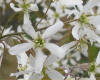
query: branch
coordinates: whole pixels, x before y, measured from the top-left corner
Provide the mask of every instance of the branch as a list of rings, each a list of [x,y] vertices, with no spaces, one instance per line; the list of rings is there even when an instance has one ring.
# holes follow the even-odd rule
[[[18,35],[21,36],[19,35],[26,34],[24,32],[20,32],[18,33],[13,33],[5,35],[0,37],[0,40],[7,37]]]

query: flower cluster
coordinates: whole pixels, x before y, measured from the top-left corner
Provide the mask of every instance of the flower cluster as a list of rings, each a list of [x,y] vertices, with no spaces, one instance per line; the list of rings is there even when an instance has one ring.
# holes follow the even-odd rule
[[[7,48],[10,55],[12,55],[16,56],[17,60],[17,72],[13,73],[11,73],[9,77],[16,76],[17,80],[96,80],[96,74],[100,74],[100,53],[99,49],[100,45],[100,1],[98,0],[86,0],[88,1],[82,0],[5,0],[7,1],[1,0],[0,3],[0,7],[4,8],[3,9],[3,13],[1,14],[5,15],[6,13],[6,5],[9,5],[13,12],[15,14],[21,15],[21,19],[22,23],[16,25],[18,26],[16,30],[13,30],[15,26],[13,25],[9,25],[11,26],[5,25],[0,27],[0,65],[1,65],[3,54],[4,49]],[[9,43],[8,40],[13,41],[15,41],[15,43]],[[97,56],[92,56],[93,58],[92,60],[90,55],[94,55],[93,54]],[[94,49],[96,51],[90,50],[90,49],[90,48]],[[16,24],[17,22],[13,23]],[[20,21],[20,19],[17,20]],[[9,22],[6,23],[9,24]],[[16,15],[15,16],[19,17]]]

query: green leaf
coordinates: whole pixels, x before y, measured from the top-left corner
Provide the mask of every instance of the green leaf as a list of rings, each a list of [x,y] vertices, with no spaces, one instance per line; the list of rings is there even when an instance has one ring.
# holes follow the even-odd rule
[[[94,62],[97,56],[99,49],[96,47],[95,47],[94,43],[92,46],[89,46],[88,53],[88,58],[89,62]]]

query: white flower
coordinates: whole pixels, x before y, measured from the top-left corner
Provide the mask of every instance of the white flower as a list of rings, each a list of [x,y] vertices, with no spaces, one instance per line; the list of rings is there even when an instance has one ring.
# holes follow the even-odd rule
[[[62,45],[61,48],[64,49],[65,53],[66,52],[67,59],[62,61],[63,66],[64,65],[67,65],[68,61],[72,62],[70,63],[74,65],[75,65],[77,60],[78,62],[81,58],[81,54],[85,56],[86,57],[88,57],[88,45],[84,42],[80,40],[81,41],[73,41],[69,43]]]
[[[52,2],[52,6],[58,7],[61,6],[65,6],[66,7],[78,5],[82,4],[84,2],[81,0],[56,0],[58,1],[54,0],[56,1],[53,3]]]
[[[38,32],[35,32],[34,28],[32,26],[30,22],[29,24],[27,23],[23,25],[23,30],[24,28],[25,32],[29,34],[34,40],[29,42],[30,43],[25,43],[19,44],[9,49],[9,53],[13,55],[17,55],[27,51],[32,48],[33,48],[36,53],[36,58],[35,63],[37,64],[37,62],[41,64],[36,65],[34,66],[36,66],[35,71],[35,72],[40,73],[41,71],[40,66],[42,69],[41,65],[42,67],[44,60],[45,62],[46,57],[43,53],[42,50],[43,48],[47,48],[51,53],[52,54],[53,54],[60,58],[63,58],[65,54],[64,50],[55,44],[53,43],[48,42],[48,38],[57,32],[63,27],[63,23],[61,21],[57,21],[56,23],[45,30],[43,34],[38,34]]]
[[[57,80],[63,80],[64,79],[64,76],[61,73],[55,70],[54,70],[53,65],[53,63],[59,61],[59,59],[56,56],[51,54],[45,61],[42,67],[43,67],[42,72],[41,74],[35,74],[34,72],[33,74],[31,75],[31,77],[29,78],[29,80],[33,79],[32,80],[41,80],[43,76],[45,76],[47,74],[49,78],[50,78],[51,80],[56,80],[57,79]],[[37,78],[35,77],[37,75]],[[38,63],[37,63],[38,64]],[[41,63],[40,63],[41,64]],[[35,75],[35,76],[34,75]]]
[[[38,7],[37,4],[32,3],[35,1],[29,0],[24,1],[22,0],[16,0],[17,4],[18,2],[18,8],[17,6],[16,8],[14,3],[10,3],[11,8],[16,12],[23,11],[25,12],[29,10],[32,11],[38,11]]]
[[[90,40],[91,44],[92,42],[96,42],[100,43],[100,38],[98,34],[98,32],[100,32],[98,29],[100,24],[98,21],[99,21],[100,17],[98,14],[96,16],[92,8],[98,5],[99,3],[100,5],[100,1],[98,0],[96,0],[92,1],[94,0],[89,0],[83,7],[82,5],[82,10],[81,8],[80,12],[75,14],[75,19],[77,19],[79,20],[74,22],[71,24],[75,26],[74,27],[72,30],[72,34],[75,39],[78,40],[84,37],[89,40]]]
[[[64,76],[62,74],[55,70],[50,69],[46,71],[46,72],[51,80],[63,80],[64,78]]]
[[[73,37],[77,40],[84,38],[88,40],[92,43],[92,42],[96,42],[100,43],[100,38],[98,34],[99,30],[98,29],[99,25],[100,25],[98,21],[99,21],[100,17],[99,15],[97,16],[94,15],[90,16],[87,15],[92,15],[90,13],[86,12],[86,11],[83,7],[83,11],[82,9],[79,13],[80,14],[76,14],[76,19],[79,19],[77,21],[70,23],[75,26],[73,27],[72,32]]]

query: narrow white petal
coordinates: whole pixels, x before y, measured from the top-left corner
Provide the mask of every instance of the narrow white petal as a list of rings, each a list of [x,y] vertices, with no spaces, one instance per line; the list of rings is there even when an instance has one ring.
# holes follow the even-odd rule
[[[82,4],[84,2],[81,0],[60,0],[61,3],[67,6],[72,6]]]
[[[10,7],[16,12],[22,11],[22,8],[19,8],[15,7],[14,3],[10,3]]]
[[[62,21],[58,20],[57,21],[54,25],[53,25],[46,29],[42,36],[43,38],[47,38],[51,36],[59,31],[63,28],[64,24]]]
[[[45,46],[51,53],[51,54],[55,55],[60,58],[63,58],[65,55],[65,51],[60,47],[55,44],[51,43],[46,43]]]
[[[31,22],[29,18],[29,13],[25,13],[24,16],[24,22],[22,23],[27,24],[31,24]]]
[[[100,15],[98,16],[93,16],[89,17],[89,20],[91,24],[96,25],[100,25],[100,21],[99,23],[100,19]]]
[[[96,64],[99,65],[100,65],[100,50],[96,59]]]
[[[64,76],[59,72],[55,70],[49,69],[51,70],[46,71],[46,73],[47,73],[49,78],[52,80],[64,80]]]
[[[34,67],[35,65],[35,56],[34,58],[31,54],[29,57],[29,62],[30,66]]]
[[[28,79],[31,80],[41,80],[42,77],[41,74],[35,74],[35,73]]]
[[[43,54],[44,53],[40,50],[37,50],[36,52],[35,65],[35,72],[37,73],[41,73],[43,67],[44,61],[45,61],[47,56]]]
[[[59,60],[56,56],[51,54],[46,60],[44,65],[47,66],[53,63],[58,61]]]
[[[38,11],[39,10],[37,5],[35,4],[31,4],[29,9],[33,11]]]
[[[68,51],[70,48],[74,47],[77,43],[77,41],[73,41],[67,44],[63,44],[65,45],[61,46],[64,50],[64,51]]]
[[[87,38],[91,40],[96,41],[99,43],[100,43],[100,38],[94,31],[89,28],[84,28],[86,35],[87,33]]]
[[[96,75],[92,73],[90,76],[90,80],[96,80],[95,76]]]
[[[17,57],[18,64],[22,64],[20,65],[25,66],[27,63],[28,56],[27,55],[24,51],[23,53],[19,53],[21,54],[17,56]]]
[[[9,49],[9,53],[12,55],[20,55],[22,53],[27,51],[33,47],[33,44],[31,43],[21,43],[23,44],[19,44]]]
[[[27,21],[30,23],[23,24],[23,27],[24,31],[34,39],[37,37],[37,34],[34,29],[31,23],[32,22]],[[26,20],[25,21],[26,23]]]
[[[79,31],[80,27],[79,26],[75,26],[72,30],[72,33],[73,37],[77,40],[79,40]]]

